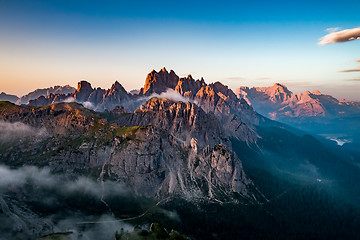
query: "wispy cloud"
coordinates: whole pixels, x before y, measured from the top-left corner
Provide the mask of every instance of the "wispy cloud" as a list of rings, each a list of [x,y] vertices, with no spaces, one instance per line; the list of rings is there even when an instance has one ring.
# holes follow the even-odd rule
[[[330,33],[321,38],[318,44],[320,45],[324,45],[333,43],[346,42],[356,40],[360,40],[360,27],[356,28],[350,29],[347,29],[339,31],[330,32]],[[335,30],[337,28],[334,28],[331,30]]]
[[[342,28],[338,27],[333,27],[335,28],[328,28],[325,30],[326,32],[333,33],[338,31]]]
[[[40,168],[33,166],[26,166],[15,169],[0,164],[0,202],[1,222],[0,233],[1,239],[32,239],[53,232],[68,232],[66,239],[95,239],[99,240],[114,239],[115,232],[120,230],[131,231],[134,227],[127,221],[142,217],[149,212],[159,214],[167,221],[181,221],[177,212],[164,209],[158,204],[148,208],[153,202],[145,199],[136,197],[128,186],[120,182],[108,181],[100,182],[88,177],[76,177],[52,173],[49,168]]]
[[[355,81],[355,82],[359,81],[360,83],[360,77],[358,78],[347,79],[344,81]]]
[[[340,72],[360,72],[360,66],[359,66],[356,68],[349,69],[343,70],[338,71]],[[360,59],[357,59],[356,62],[360,62]]]
[[[338,72],[360,72],[360,65],[358,68],[350,69],[342,70]]]
[[[133,227],[120,219],[114,217],[110,211],[103,211],[101,215],[86,209],[86,201],[89,201],[98,208],[103,206],[101,199],[116,199],[115,203],[125,206],[128,198],[133,199],[130,191],[123,183],[105,181],[104,183],[98,182],[88,178],[82,177],[74,179],[64,175],[52,174],[49,168],[40,169],[34,166],[27,166],[16,169],[12,169],[6,166],[0,165],[0,211],[4,212],[2,219],[2,224],[13,224],[13,228],[4,232],[4,228],[0,228],[0,236],[7,236],[3,239],[32,239],[37,236],[41,236],[50,232],[67,232],[72,233],[67,239],[113,239],[116,232],[123,228],[130,231]],[[34,206],[40,206],[43,211],[40,215],[32,213]],[[17,196],[10,200],[6,195]],[[72,211],[74,206],[76,206],[76,213]],[[91,224],[83,224],[83,222],[91,222]],[[22,199],[28,200],[23,203]],[[49,210],[50,215],[45,213]],[[36,195],[33,189],[36,189]],[[136,202],[132,203],[136,206]]]
[[[193,103],[194,101],[191,99],[185,97],[180,94],[174,90],[169,88],[170,89],[166,89],[168,90],[159,94],[157,94],[155,93],[149,96],[148,99],[155,98],[153,97],[163,98],[177,102],[179,101],[187,103],[188,101]]]

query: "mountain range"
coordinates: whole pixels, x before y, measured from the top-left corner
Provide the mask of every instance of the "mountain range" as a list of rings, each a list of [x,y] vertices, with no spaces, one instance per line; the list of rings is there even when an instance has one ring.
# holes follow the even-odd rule
[[[360,102],[348,101],[342,99],[338,100],[330,95],[323,94],[316,90],[296,94],[292,92],[283,84],[277,83],[270,87],[240,87],[234,92],[230,89],[219,82],[211,84],[206,84],[204,79],[194,80],[191,75],[180,79],[173,70],[169,72],[164,68],[157,72],[154,70],[147,75],[143,89],[127,92],[120,83],[116,81],[108,90],[97,88],[93,88],[90,83],[84,81],[80,81],[76,89],[67,85],[62,87],[58,86],[42,89],[38,89],[19,98],[14,95],[8,95],[4,92],[0,94],[0,100],[13,102],[18,105],[43,106],[54,103],[75,101],[80,103],[84,103],[89,108],[100,112],[113,109],[120,104],[130,111],[134,111],[139,106],[144,103],[149,96],[166,92],[171,89],[184,97],[201,104],[205,112],[210,110],[219,113],[221,102],[225,100],[234,108],[234,102],[245,101],[258,113],[273,120],[288,121],[296,121],[310,118],[314,119],[318,118],[325,119],[354,116],[360,114]],[[205,98],[214,98],[213,102],[217,104],[220,98],[219,106],[205,106]]]
[[[8,167],[0,167],[0,185],[1,221],[0,232],[11,238],[34,238],[70,229],[74,239],[98,231],[97,239],[109,239],[104,237],[115,233],[114,229],[101,230],[93,226],[102,221],[109,222],[129,221],[132,225],[142,225],[157,221],[161,222],[168,229],[174,228],[194,239],[275,239],[303,239],[356,238],[358,234],[360,191],[360,152],[355,148],[348,149],[326,139],[288,125],[287,119],[300,119],[298,124],[303,124],[303,118],[320,120],[358,116],[359,104],[352,102],[344,102],[318,92],[295,94],[279,83],[269,88],[239,88],[235,93],[220,82],[208,84],[202,79],[196,80],[190,76],[179,78],[174,71],[163,68],[158,72],[154,70],[147,75],[144,86],[138,91],[128,93],[119,82],[115,82],[110,89],[93,88],[90,83],[81,80],[75,90],[68,86],[36,91],[17,100],[17,104],[6,101],[0,102],[0,163]]]
[[[339,100],[329,95],[323,94],[316,90],[311,92],[307,91],[304,93],[295,94],[282,84],[277,83],[270,87],[255,87],[251,88],[245,87],[241,87],[236,90],[236,93],[239,98],[243,98],[256,109],[257,112],[275,120],[294,118],[300,119],[309,118],[333,118],[356,115],[360,113],[360,103],[351,101]]]

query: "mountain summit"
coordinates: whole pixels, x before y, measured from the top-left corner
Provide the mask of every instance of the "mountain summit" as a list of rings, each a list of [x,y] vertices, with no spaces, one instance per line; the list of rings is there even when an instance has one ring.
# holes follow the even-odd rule
[[[158,72],[154,70],[150,73],[147,75],[144,86],[140,91],[139,94],[142,95],[150,95],[154,93],[158,93],[158,94],[165,91],[169,88],[174,89],[178,83],[179,79],[179,78],[175,73],[173,70],[167,71],[165,67]]]

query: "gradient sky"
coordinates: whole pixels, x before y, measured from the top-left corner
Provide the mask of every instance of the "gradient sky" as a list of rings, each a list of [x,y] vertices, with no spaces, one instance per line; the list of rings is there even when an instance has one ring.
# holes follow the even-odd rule
[[[93,87],[109,88],[116,79],[128,90],[142,87],[146,76],[152,69],[158,70],[165,66],[168,70],[172,69],[180,76],[191,74],[195,78],[203,77],[207,83],[220,81],[234,89],[240,86],[268,86],[278,82],[285,84],[295,93],[316,89],[337,97],[360,101],[360,71],[340,72],[342,70],[357,68],[360,63],[360,40],[319,46],[319,39],[327,34],[326,29],[331,28],[352,29],[360,26],[360,1],[264,1],[257,0],[247,1],[151,1],[40,0],[0,0],[0,91],[20,96],[35,89],[68,84],[74,86],[82,79],[89,81]]]

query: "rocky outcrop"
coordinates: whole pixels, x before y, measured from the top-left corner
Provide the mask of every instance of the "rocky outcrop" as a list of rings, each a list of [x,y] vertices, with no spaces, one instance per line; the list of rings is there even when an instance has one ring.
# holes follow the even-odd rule
[[[0,93],[0,101],[8,101],[12,103],[15,103],[19,98],[15,95],[5,94],[7,93],[4,92]]]

